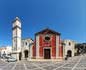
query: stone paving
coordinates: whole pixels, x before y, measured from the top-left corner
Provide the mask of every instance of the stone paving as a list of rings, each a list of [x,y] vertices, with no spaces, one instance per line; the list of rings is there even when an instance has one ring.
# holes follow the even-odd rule
[[[76,56],[68,59],[68,60],[60,62],[58,62],[52,61],[54,62],[50,61],[42,61],[44,62],[40,61],[36,61],[38,62],[34,61],[26,61],[12,62],[7,62],[0,60],[0,70],[86,70],[86,55],[82,55],[80,56]]]

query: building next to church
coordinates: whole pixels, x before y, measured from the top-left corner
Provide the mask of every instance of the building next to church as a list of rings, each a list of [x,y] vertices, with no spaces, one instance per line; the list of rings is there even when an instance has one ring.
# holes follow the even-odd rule
[[[12,57],[16,58],[17,60],[21,59],[22,54],[21,53],[21,47],[22,49],[21,45],[22,47],[21,42],[21,22],[19,18],[17,17],[11,22],[13,23],[12,32]]]
[[[22,55],[22,59],[31,59],[32,57],[32,52],[33,40],[29,38],[25,38],[27,39],[22,39],[22,50],[21,48]]]
[[[63,52],[64,57],[68,56],[69,57],[73,57],[74,56],[76,52],[75,48],[76,42],[72,40],[66,39],[64,41],[63,39],[64,46],[63,44],[64,50],[64,54]]]
[[[12,23],[13,23],[12,32],[13,32],[12,39],[12,53],[11,53],[13,57],[17,59],[17,60],[28,59],[28,60],[31,59],[62,59],[60,60],[64,59],[65,55],[67,55],[67,53],[71,55],[69,56],[74,56],[74,50],[73,52],[74,48],[74,43],[71,43],[71,40],[68,44],[72,46],[71,47],[71,48],[67,45],[66,46],[65,48],[62,44],[63,41],[62,41],[60,36],[62,35],[60,33],[47,28],[41,31],[36,33],[35,36],[35,40],[33,40],[30,38],[23,39],[22,36],[21,20],[17,17],[16,17]],[[67,44],[67,43],[65,40],[64,43],[65,43]],[[71,50],[68,52],[66,51]]]
[[[33,42],[34,41],[30,38],[26,39],[22,39],[22,34],[21,21],[17,16],[13,21],[12,24],[13,22],[12,33],[12,54],[11,52],[12,57],[16,58],[18,60],[31,58],[29,57],[33,55],[30,55],[30,47],[32,46]]]
[[[6,56],[10,56],[12,51],[12,47],[10,46],[1,46],[0,49],[0,57],[4,57],[3,58]]]

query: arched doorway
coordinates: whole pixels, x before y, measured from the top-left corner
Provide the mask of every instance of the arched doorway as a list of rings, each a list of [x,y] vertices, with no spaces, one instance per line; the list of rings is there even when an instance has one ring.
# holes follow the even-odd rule
[[[22,54],[20,51],[19,56],[19,60],[21,60]]]
[[[28,50],[25,50],[24,53],[25,59],[29,58],[28,57]]]
[[[70,50],[67,51],[67,56],[70,57],[72,57],[72,51]]]

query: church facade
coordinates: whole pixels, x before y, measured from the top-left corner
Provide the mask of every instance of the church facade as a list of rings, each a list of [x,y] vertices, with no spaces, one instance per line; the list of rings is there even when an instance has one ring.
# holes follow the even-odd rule
[[[33,50],[33,57],[37,59],[58,59],[58,58],[62,59],[63,57],[63,47],[61,46],[61,42],[60,33],[54,31],[50,29],[45,29],[41,31],[36,33],[35,36],[35,41],[34,46],[32,52]]]
[[[71,47],[66,48],[65,49],[62,43],[61,36],[60,38],[61,34],[60,33],[52,30],[48,28],[42,30],[42,31],[35,33],[35,39],[33,40],[30,38],[22,39],[22,34],[21,21],[17,16],[12,23],[13,23],[12,32],[12,54],[11,52],[12,57],[16,58],[18,60],[24,60],[39,59],[54,59],[58,60],[59,59],[63,60],[66,55],[67,54],[64,54],[66,49],[70,48]],[[72,51],[73,54],[75,52],[73,51]],[[64,43],[66,43],[65,41]],[[72,42],[71,44],[73,44]],[[72,49],[74,50],[74,48]]]

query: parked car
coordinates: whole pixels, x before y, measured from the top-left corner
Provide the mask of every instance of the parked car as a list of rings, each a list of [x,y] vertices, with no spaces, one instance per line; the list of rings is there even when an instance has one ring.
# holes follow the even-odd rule
[[[6,59],[8,59],[12,56],[5,56]]]
[[[7,60],[7,62],[14,62],[18,60],[12,57],[9,57]]]

